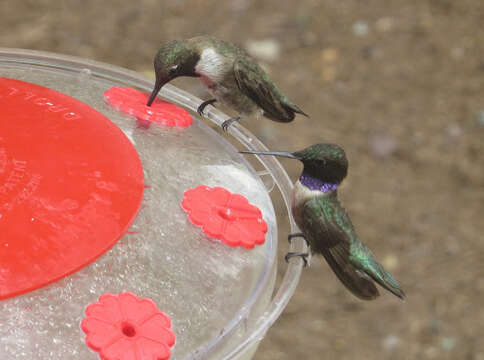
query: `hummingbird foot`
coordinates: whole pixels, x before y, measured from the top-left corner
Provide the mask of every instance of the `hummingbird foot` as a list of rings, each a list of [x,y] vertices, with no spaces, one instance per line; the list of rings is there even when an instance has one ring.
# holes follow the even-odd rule
[[[202,102],[197,109],[197,113],[201,116],[203,116],[203,112],[206,106],[210,105],[214,105],[213,104],[218,101],[215,99],[211,99]]]
[[[232,123],[240,121],[242,118],[243,117],[239,115],[239,116],[234,117],[227,120],[223,122],[221,126],[224,131],[227,132],[228,128]]]
[[[298,233],[293,233],[288,235],[288,241],[291,245],[292,241],[292,239],[295,238],[299,237],[304,239],[308,247],[309,245],[309,244],[304,233],[300,232]]]
[[[296,252],[288,252],[285,256],[285,261],[289,263],[289,259],[295,257],[300,257],[303,259],[304,263],[304,267],[307,267],[308,265],[308,261],[307,259],[309,255],[308,253]]]

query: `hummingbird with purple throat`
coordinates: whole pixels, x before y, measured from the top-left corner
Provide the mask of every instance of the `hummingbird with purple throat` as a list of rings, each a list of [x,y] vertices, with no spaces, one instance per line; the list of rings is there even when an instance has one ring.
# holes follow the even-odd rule
[[[317,144],[296,152],[279,152],[239,151],[246,154],[271,155],[295,159],[303,162],[303,171],[293,188],[291,211],[294,219],[302,233],[288,235],[289,240],[295,237],[304,237],[312,252],[323,256],[336,275],[349,291],[359,298],[365,300],[372,300],[379,296],[375,282],[401,299],[405,299],[405,295],[399,284],[383,267],[376,259],[372,252],[360,239],[356,232],[348,214],[338,199],[337,191],[340,184],[347,175],[348,163],[344,150],[336,144]],[[286,259],[296,256],[302,256],[305,262],[308,254],[304,253],[287,253]]]
[[[253,114],[261,114],[269,119],[279,122],[291,122],[297,113],[307,116],[303,111],[286,97],[276,86],[266,73],[247,52],[231,43],[205,35],[183,40],[175,40],[162,45],[154,59],[154,66],[156,79],[154,88],[146,106],[151,106],[161,88],[170,81],[181,76],[198,77],[206,87],[213,97],[212,99],[202,102],[196,111],[202,116],[205,107],[218,101],[237,111],[238,115],[227,120],[221,126],[226,131],[231,124]]]

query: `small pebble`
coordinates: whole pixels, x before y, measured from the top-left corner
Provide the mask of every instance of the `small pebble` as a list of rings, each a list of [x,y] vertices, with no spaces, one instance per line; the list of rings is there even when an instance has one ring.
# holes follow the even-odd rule
[[[388,255],[383,258],[383,265],[388,271],[392,271],[396,269],[398,266],[398,258],[394,255]]]
[[[337,71],[335,67],[333,66],[329,66],[324,68],[323,68],[321,72],[321,78],[324,82],[328,82],[329,83],[334,81],[336,77],[337,73]]]
[[[232,0],[231,5],[232,11],[240,13],[245,13],[249,7],[249,5],[250,5],[248,0]]]
[[[391,17],[383,17],[379,19],[378,19],[375,24],[376,29],[381,32],[386,32],[391,31],[394,26],[394,19]]]
[[[441,321],[437,319],[432,319],[429,324],[428,329],[429,333],[433,334],[437,334],[440,332],[441,328]]]
[[[304,33],[301,38],[302,44],[305,46],[313,46],[317,43],[318,39],[318,37],[315,32],[310,31],[308,31]]]
[[[388,134],[384,133],[377,133],[372,135],[369,140],[369,144],[370,150],[372,154],[378,157],[387,157],[391,155],[396,151],[397,147],[396,141],[393,137]]]
[[[426,348],[424,352],[426,358],[431,359],[433,359],[437,357],[438,355],[438,349],[436,347],[432,346],[431,346],[427,348]]]
[[[320,56],[321,62],[317,65],[321,66],[321,78],[323,82],[333,82],[337,75],[337,70],[336,65],[338,61],[339,57],[339,50],[335,48],[326,48],[321,51]]]
[[[464,49],[460,47],[453,47],[451,50],[451,55],[454,59],[458,60],[464,57],[465,55]]]
[[[276,61],[280,54],[280,45],[278,41],[273,39],[265,39],[263,40],[250,40],[246,42],[246,48],[249,54],[259,59],[264,61],[271,62]]]
[[[358,36],[362,37],[367,35],[369,31],[369,26],[367,22],[365,21],[359,20],[353,24],[353,33],[357,36]]]
[[[332,64],[337,62],[339,58],[339,50],[335,48],[326,48],[322,50],[320,55],[321,59],[324,64]]]
[[[463,131],[461,127],[457,124],[451,124],[446,127],[446,133],[450,140],[455,141],[462,137],[463,133]]]
[[[443,337],[441,340],[440,344],[443,350],[446,351],[450,351],[455,347],[457,342],[455,338],[451,337]]]
[[[398,336],[394,335],[387,335],[383,340],[383,348],[388,351],[390,351],[394,349],[401,343],[401,339]]]
[[[480,126],[484,126],[484,110],[481,110],[477,112],[477,121]]]

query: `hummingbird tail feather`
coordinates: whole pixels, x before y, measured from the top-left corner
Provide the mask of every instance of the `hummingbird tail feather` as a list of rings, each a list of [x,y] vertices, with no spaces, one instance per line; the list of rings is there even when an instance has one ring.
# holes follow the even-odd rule
[[[293,112],[306,116],[307,117],[309,117],[309,115],[308,115],[304,112],[296,105],[292,103],[288,106]]]
[[[401,288],[398,282],[393,278],[391,274],[384,269],[382,265],[375,261],[372,261],[372,263],[368,269],[365,269],[365,272],[376,282],[381,286],[399,298],[403,300],[407,297],[404,292]]]

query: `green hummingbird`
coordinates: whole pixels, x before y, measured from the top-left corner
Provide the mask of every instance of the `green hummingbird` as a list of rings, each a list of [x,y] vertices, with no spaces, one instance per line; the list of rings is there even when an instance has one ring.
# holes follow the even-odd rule
[[[182,76],[199,77],[202,82],[214,98],[201,103],[197,111],[202,117],[204,108],[208,105],[219,101],[236,110],[239,114],[223,123],[222,128],[226,131],[231,124],[253,114],[259,113],[272,120],[280,122],[291,122],[297,113],[307,116],[301,109],[284,96],[265,72],[246,51],[228,42],[205,35],[183,40],[175,40],[162,45],[154,59],[154,66],[156,78],[155,85],[147,104],[150,106],[163,86],[173,79]]]
[[[336,144],[315,144],[298,152],[276,152],[242,151],[240,153],[263,155],[271,155],[285,157],[300,160],[303,164],[303,171],[293,188],[291,211],[294,219],[302,233],[288,235],[289,240],[295,237],[303,237],[310,247],[313,253],[321,254],[326,260],[340,281],[357,297],[364,300],[372,300],[380,295],[374,283],[375,282],[398,297],[404,299],[405,295],[399,284],[383,267],[375,258],[372,252],[359,238],[348,214],[337,198],[337,190],[339,185],[347,175],[348,163],[344,150]],[[305,261],[308,254],[298,253],[288,253],[286,260],[293,256],[302,256]]]

